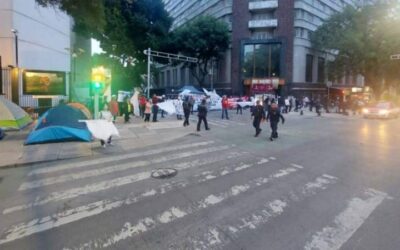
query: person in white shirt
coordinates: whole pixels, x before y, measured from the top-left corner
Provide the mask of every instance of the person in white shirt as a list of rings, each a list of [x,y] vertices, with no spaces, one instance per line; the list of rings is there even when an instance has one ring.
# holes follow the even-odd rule
[[[102,111],[100,111],[99,115],[99,119],[105,120],[109,122],[112,122],[113,120],[113,116],[109,110],[108,109],[108,105],[104,105],[104,107]],[[112,142],[112,136],[110,136],[107,141],[108,146],[109,145],[113,145]],[[100,142],[102,147],[106,148],[106,143],[105,141],[101,139]]]

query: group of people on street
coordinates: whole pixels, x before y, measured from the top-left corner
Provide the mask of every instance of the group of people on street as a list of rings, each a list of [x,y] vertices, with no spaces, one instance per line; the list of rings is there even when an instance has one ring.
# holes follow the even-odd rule
[[[277,104],[276,104],[273,100],[269,106],[267,111],[265,111],[265,107],[261,104],[260,100],[257,100],[255,105],[252,110],[253,124],[254,127],[256,131],[255,136],[256,137],[258,137],[262,130],[260,127],[262,121],[265,121],[270,122],[271,132],[271,134],[269,138],[271,141],[278,138],[278,124],[281,119],[282,123],[283,125],[285,121],[285,120],[280,111]],[[267,112],[267,115],[264,114]]]

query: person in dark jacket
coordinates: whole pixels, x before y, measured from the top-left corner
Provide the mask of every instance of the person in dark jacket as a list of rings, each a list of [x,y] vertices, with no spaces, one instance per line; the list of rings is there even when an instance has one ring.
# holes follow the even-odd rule
[[[128,123],[130,119],[130,115],[132,111],[132,107],[128,96],[124,98],[124,101],[121,106],[123,108],[121,108],[124,115],[124,119],[125,123]]]
[[[280,113],[276,104],[272,104],[267,116],[266,120],[270,122],[271,130],[272,130],[271,135],[269,139],[272,141],[277,138],[278,138],[278,131],[277,133],[278,128],[278,124],[280,119],[282,120],[282,124],[284,124],[285,120],[281,113]]]
[[[198,107],[198,116],[197,131],[200,131],[201,122],[204,121],[205,128],[206,130],[210,130],[209,126],[208,128],[207,118],[207,114],[208,110],[207,109],[206,101],[207,100],[203,99]]]
[[[235,114],[239,114],[240,111],[240,115],[242,115],[242,111],[243,109],[241,105],[237,104],[237,113]],[[243,100],[240,96],[239,99],[238,98],[237,103],[242,102],[243,102]]]
[[[152,121],[154,122],[158,122],[157,116],[158,114],[158,109],[159,111],[158,105],[157,105],[159,101],[159,100],[155,93],[152,98],[152,105],[153,103],[152,109],[153,117]]]
[[[194,108],[195,100],[193,96],[191,96],[189,100],[189,102],[191,114],[193,114],[194,110],[193,111]]]
[[[257,100],[256,105],[253,109],[252,111],[253,121],[253,126],[256,130],[255,137],[257,137],[260,133],[262,130],[261,128],[260,130],[260,125],[261,121],[265,119],[265,113],[264,108],[261,104],[259,100]]]
[[[191,108],[191,106],[189,97],[186,97],[183,102],[182,104],[183,108],[184,115],[185,119],[183,125],[184,127],[189,126],[189,118],[191,111],[192,106]]]

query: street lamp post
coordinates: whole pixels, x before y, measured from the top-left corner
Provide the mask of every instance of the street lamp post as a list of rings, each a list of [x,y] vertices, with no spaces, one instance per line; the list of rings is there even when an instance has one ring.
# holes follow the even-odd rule
[[[18,49],[18,31],[15,29],[11,29],[11,30],[14,35],[15,41],[14,40],[15,44],[15,54],[16,64],[16,68],[20,67],[19,66],[19,62]]]

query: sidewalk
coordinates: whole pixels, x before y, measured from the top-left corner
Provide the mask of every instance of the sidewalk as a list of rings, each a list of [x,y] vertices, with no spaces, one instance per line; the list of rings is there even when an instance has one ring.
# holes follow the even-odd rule
[[[117,120],[116,125],[120,133],[120,137],[113,138],[113,145],[106,148],[102,148],[97,140],[90,142],[67,142],[31,145],[25,146],[24,143],[31,129],[27,129],[20,131],[8,131],[5,138],[0,141],[0,168],[21,166],[36,163],[75,158],[82,157],[90,157],[115,153],[126,153],[131,152],[136,149],[167,142],[177,139],[194,132],[193,127],[184,128],[182,125],[183,121],[177,121],[174,116],[163,118],[159,118],[159,122],[155,123],[144,123],[140,118],[131,118],[130,123],[124,123],[122,117]]]

